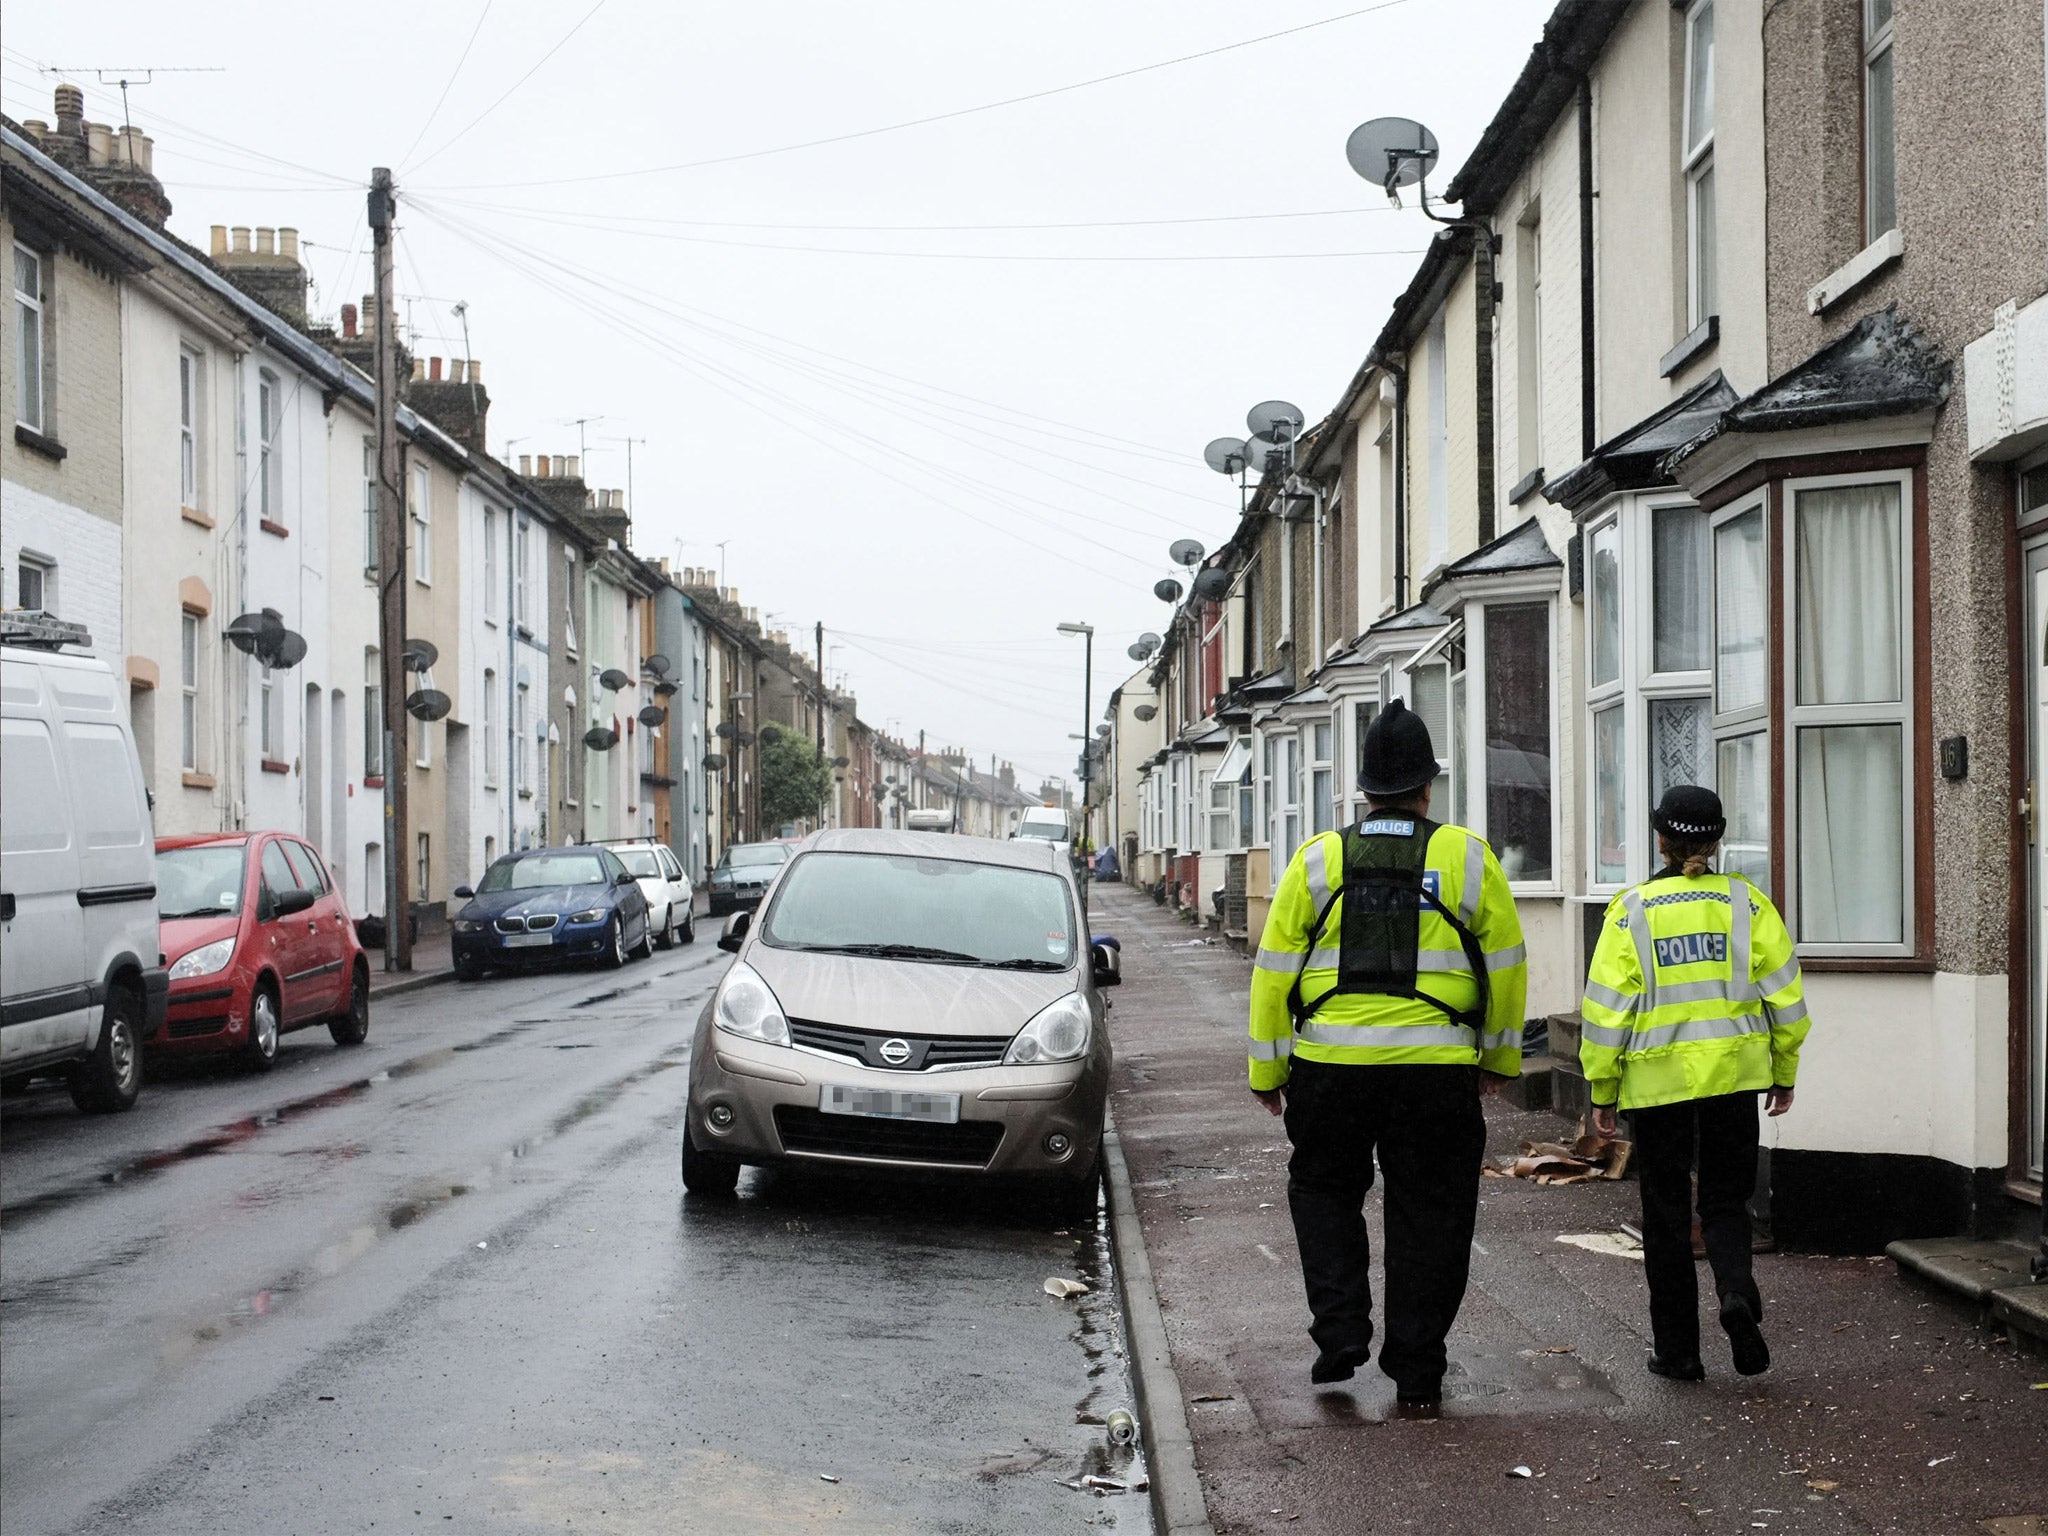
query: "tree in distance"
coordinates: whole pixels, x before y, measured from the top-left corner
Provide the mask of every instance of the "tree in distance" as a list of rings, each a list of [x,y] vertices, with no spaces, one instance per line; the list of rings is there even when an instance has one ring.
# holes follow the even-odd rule
[[[771,739],[764,730],[760,748],[761,812],[764,824],[770,827],[817,816],[830,785],[831,767],[818,759],[813,741],[780,731]]]

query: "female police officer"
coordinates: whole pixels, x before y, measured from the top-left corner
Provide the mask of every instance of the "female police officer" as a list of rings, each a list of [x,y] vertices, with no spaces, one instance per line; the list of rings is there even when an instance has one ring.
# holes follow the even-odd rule
[[[1753,1277],[1747,1204],[1755,1187],[1758,1141],[1757,1096],[1764,1092],[1773,1117],[1791,1107],[1800,1045],[1808,1029],[1800,969],[1785,925],[1771,901],[1740,876],[1711,873],[1708,864],[1726,830],[1722,804],[1712,791],[1694,785],[1668,789],[1652,818],[1667,866],[1651,880],[1616,897],[1606,912],[1584,995],[1581,1057],[1599,1132],[1613,1134],[1617,1106],[1631,1115],[1643,1206],[1643,1246],[1652,1322],[1651,1372],[1681,1381],[1702,1380],[1697,1287],[1691,1244],[1692,1176],[1696,1163],[1699,1219],[1737,1372],[1750,1376],[1768,1369],[1770,1353],[1760,1330],[1763,1302]]]

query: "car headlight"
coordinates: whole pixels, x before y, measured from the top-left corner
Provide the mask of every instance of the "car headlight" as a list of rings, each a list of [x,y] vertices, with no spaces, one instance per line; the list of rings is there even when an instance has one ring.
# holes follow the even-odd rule
[[[603,920],[607,914],[605,910],[600,908],[593,908],[577,912],[570,915],[566,921],[573,924],[584,924],[597,922]]]
[[[733,875],[726,871],[714,871],[709,882],[714,885],[731,885],[734,881]]]
[[[1088,1050],[1092,1031],[1092,1016],[1086,1001],[1077,990],[1042,1009],[1014,1038],[1004,1056],[1005,1065],[1031,1065],[1076,1060]]]
[[[740,1037],[776,1045],[790,1045],[789,1026],[778,1001],[764,979],[747,964],[735,962],[730,967],[720,987],[714,1009],[714,1022],[717,1028]]]
[[[482,921],[467,919],[456,919],[451,925],[454,932],[468,934],[482,931],[485,925]]]
[[[173,981],[216,974],[228,965],[234,952],[236,940],[232,937],[191,950],[172,965],[168,978]]]

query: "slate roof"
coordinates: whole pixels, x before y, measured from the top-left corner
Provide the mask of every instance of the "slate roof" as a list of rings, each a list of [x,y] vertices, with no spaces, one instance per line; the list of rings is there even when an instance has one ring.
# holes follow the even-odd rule
[[[1709,378],[1594,450],[1587,459],[1542,487],[1545,498],[1579,514],[1611,494],[1672,483],[1661,467],[1666,457],[1712,427],[1739,398],[1718,369]]]
[[[1431,585],[1431,592],[1460,580],[1519,571],[1561,567],[1562,562],[1551,550],[1539,523],[1532,517],[1487,544],[1447,566]]]

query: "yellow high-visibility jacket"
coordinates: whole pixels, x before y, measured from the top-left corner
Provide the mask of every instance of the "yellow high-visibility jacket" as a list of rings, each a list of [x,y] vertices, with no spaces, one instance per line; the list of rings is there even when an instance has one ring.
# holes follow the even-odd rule
[[[1482,839],[1460,826],[1441,826],[1431,835],[1423,860],[1438,899],[1477,936],[1487,964],[1488,1009],[1480,1032],[1453,1022],[1442,1009],[1413,997],[1347,992],[1315,1005],[1338,986],[1343,897],[1331,898],[1343,886],[1344,844],[1340,832],[1318,833],[1300,848],[1281,877],[1263,934],[1251,987],[1249,1076],[1252,1089],[1265,1092],[1287,1083],[1290,1056],[1346,1064],[1475,1064],[1501,1076],[1519,1076],[1527,978],[1526,957],[1518,912],[1497,859]],[[1425,907],[1419,916],[1416,988],[1461,1011],[1477,1008],[1481,992],[1458,934],[1434,908]],[[1298,1033],[1288,1003],[1298,973],[1304,1007],[1313,1011]],[[1330,907],[1319,933],[1310,933],[1326,904]]]
[[[1795,1086],[1800,1046],[1809,1028],[1801,972],[1787,929],[1772,902],[1738,875],[1662,876],[1619,894],[1607,909],[1585,990],[1580,1058],[1593,1104],[1627,1110],[1750,1090]]]

